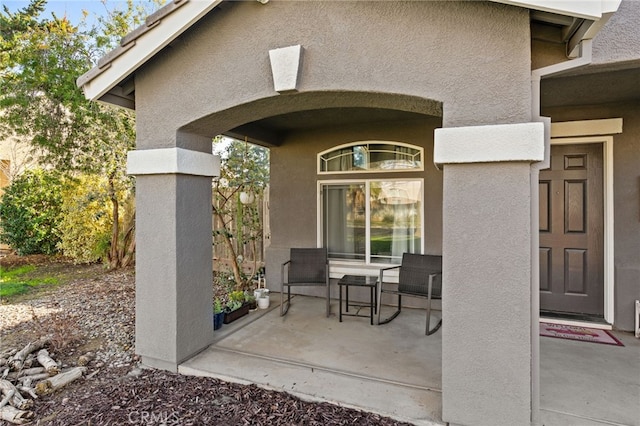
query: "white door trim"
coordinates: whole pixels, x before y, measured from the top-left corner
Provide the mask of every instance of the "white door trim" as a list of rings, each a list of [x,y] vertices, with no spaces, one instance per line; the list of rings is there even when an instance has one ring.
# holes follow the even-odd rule
[[[587,137],[551,138],[551,145],[583,144],[590,143],[603,143],[603,169],[604,235],[604,318],[609,324],[613,324],[614,318],[614,204],[613,181],[613,136],[591,136]],[[553,123],[552,125],[552,137],[553,135]]]

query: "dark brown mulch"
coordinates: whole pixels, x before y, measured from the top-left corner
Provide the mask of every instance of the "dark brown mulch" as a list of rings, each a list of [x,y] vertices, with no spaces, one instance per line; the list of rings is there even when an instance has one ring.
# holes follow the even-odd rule
[[[409,425],[371,413],[354,410],[327,403],[307,402],[285,393],[266,390],[253,385],[240,385],[209,378],[187,376],[156,370],[142,370],[138,376],[129,375],[120,380],[99,383],[95,380],[89,379],[66,394],[61,406],[59,402],[55,406],[39,404],[36,410],[36,418],[41,419],[39,424],[54,425],[112,425],[133,424],[156,425],[365,425]]]

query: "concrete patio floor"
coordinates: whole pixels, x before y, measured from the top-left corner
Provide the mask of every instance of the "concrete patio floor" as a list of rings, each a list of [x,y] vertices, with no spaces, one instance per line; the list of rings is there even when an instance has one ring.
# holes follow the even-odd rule
[[[428,336],[424,336],[425,310],[406,309],[391,323],[380,326],[371,326],[367,318],[344,317],[342,324],[338,320],[338,302],[332,300],[332,314],[328,319],[324,314],[324,299],[296,295],[288,314],[280,318],[277,303],[272,302],[270,310],[252,312],[248,316],[214,332],[214,343],[204,351],[180,365],[179,371],[184,374],[209,376],[240,383],[254,383],[265,388],[289,392],[306,400],[325,401],[376,413],[418,425],[443,425],[441,409],[441,332]],[[563,425],[640,425],[640,341],[628,333],[615,333],[626,347],[579,342],[541,337],[541,379],[540,423],[546,426]],[[390,312],[393,308],[383,306],[384,312]],[[368,310],[364,307],[360,313],[367,314]]]

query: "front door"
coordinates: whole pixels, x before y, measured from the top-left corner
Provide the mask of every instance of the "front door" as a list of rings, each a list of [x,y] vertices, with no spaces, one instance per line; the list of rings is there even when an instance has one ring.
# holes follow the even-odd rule
[[[540,205],[540,310],[581,314],[604,317],[604,272],[603,171],[603,146],[599,143],[574,145],[551,145],[551,167],[540,172],[539,187]]]

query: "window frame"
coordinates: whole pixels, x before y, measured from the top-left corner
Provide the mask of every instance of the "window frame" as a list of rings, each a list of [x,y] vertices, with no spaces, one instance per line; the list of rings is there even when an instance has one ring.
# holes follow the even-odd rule
[[[317,176],[341,174],[360,174],[365,173],[369,174],[386,173],[399,173],[422,172],[425,170],[424,159],[424,148],[416,145],[402,142],[387,140],[367,140],[363,141],[352,142],[334,146],[317,154]],[[368,145],[374,145],[372,144],[388,145],[392,145],[414,149],[418,151],[420,159],[419,163],[420,163],[419,167],[407,169],[371,169],[355,170],[323,171],[321,166],[323,161],[322,155],[332,152],[352,147]]]
[[[425,210],[424,206],[425,200],[425,179],[417,177],[405,177],[399,176],[387,178],[383,176],[370,176],[366,178],[325,179],[317,181],[317,239],[320,248],[324,246],[324,238],[323,227],[324,219],[323,212],[324,208],[323,199],[323,185],[340,185],[365,184],[366,199],[370,200],[370,194],[371,182],[419,181],[421,185],[421,207],[419,212],[420,220],[420,253],[424,253],[425,245]],[[357,269],[349,269],[355,267],[361,269],[363,268],[377,271],[381,268],[388,266],[397,265],[393,263],[379,262],[371,263],[371,216],[370,218],[371,209],[370,203],[368,200],[365,207],[365,236],[366,240],[365,257],[364,261],[347,259],[329,259],[332,265],[343,265],[346,269],[342,273],[339,267],[335,272],[337,275],[351,272],[355,273],[362,272]]]

